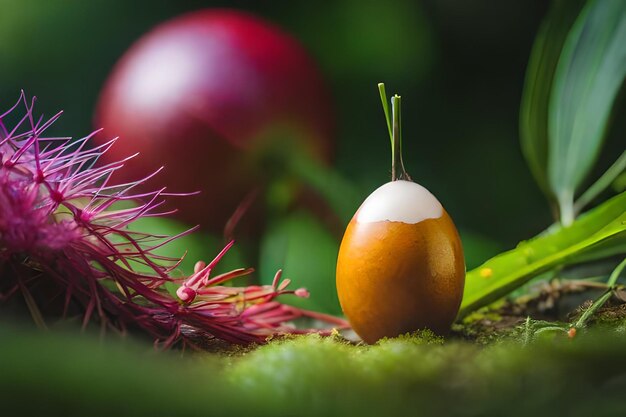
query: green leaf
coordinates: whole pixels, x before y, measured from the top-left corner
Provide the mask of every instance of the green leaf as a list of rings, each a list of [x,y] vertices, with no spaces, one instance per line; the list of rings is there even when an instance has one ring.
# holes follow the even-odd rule
[[[626,167],[626,149],[615,162],[605,172],[602,176],[581,195],[574,205],[575,213],[581,213],[582,209],[594,200],[597,196],[611,185],[624,171]]]
[[[530,55],[520,109],[520,136],[522,150],[532,173],[543,192],[552,200],[554,198],[548,185],[547,165],[548,161],[548,107],[551,89],[558,60],[568,32],[580,11],[583,1],[562,0],[554,1],[550,10],[540,28]]]
[[[292,280],[291,289],[303,287],[309,290],[311,296],[307,299],[299,298],[293,296],[285,296],[281,301],[304,308],[337,315],[341,313],[336,293],[335,278],[335,268],[339,245],[337,239],[317,220],[307,212],[299,211],[271,225],[261,244],[260,267],[260,279],[263,284],[270,284],[277,269],[283,269],[283,276]]]
[[[574,258],[573,260],[576,264],[602,260],[626,253],[626,233],[620,233],[594,245],[585,250],[584,252]]]
[[[576,190],[589,173],[600,151],[613,103],[626,75],[626,1],[593,0],[587,4],[576,21],[566,40],[555,72],[550,101],[548,125],[548,176],[551,189],[559,203],[562,223],[568,225],[574,218],[573,200]]]
[[[388,129],[389,136],[391,144],[391,149],[392,153],[391,158],[392,164],[394,160],[394,149],[393,136],[392,125],[387,97],[384,83],[378,83],[378,86],[382,105],[387,125]]]
[[[600,248],[604,251],[610,251],[609,242],[621,245],[626,234],[626,192],[611,199],[577,219],[571,226],[562,228],[550,234],[544,234],[522,243],[512,250],[492,258],[479,267],[467,273],[465,290],[460,315],[463,316],[504,296],[536,276],[557,267],[579,261],[580,257]]]

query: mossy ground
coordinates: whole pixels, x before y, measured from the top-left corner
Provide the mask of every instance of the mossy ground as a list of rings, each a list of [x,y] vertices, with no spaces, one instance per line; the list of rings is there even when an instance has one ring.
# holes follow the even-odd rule
[[[235,355],[199,354],[181,356],[180,352],[157,353],[137,344],[101,343],[91,338],[27,333],[6,329],[2,330],[0,395],[5,416],[17,412],[21,415],[164,415],[287,415],[291,416],[346,415],[485,415],[623,415],[626,410],[626,334],[602,331],[584,333],[573,340],[562,338],[536,340],[527,345],[510,341],[484,346],[458,341],[448,342],[417,336],[386,340],[374,346],[353,345],[339,339],[307,336],[274,341],[268,345]]]
[[[167,416],[180,415],[362,416],[401,415],[517,416],[548,415],[626,415],[626,306],[615,302],[599,312],[595,324],[570,338],[564,333],[544,333],[539,337],[528,338],[524,315],[513,315],[512,308],[528,313],[530,307],[505,303],[476,315],[460,325],[445,339],[426,332],[384,340],[372,346],[350,342],[339,336],[331,337],[308,336],[276,338],[266,345],[242,349],[223,349],[218,346],[211,352],[156,352],[147,344],[129,339],[121,342],[113,337],[105,339],[72,333],[27,331],[13,326],[0,326],[0,399],[4,415],[133,415]]]
[[[557,325],[566,328],[574,324],[581,315],[606,289],[603,285],[584,282],[555,280],[537,285],[526,295],[510,300],[503,300],[473,313],[453,325],[450,338],[470,341],[481,345],[490,344],[503,340],[511,340],[524,341],[528,336],[528,327]],[[624,329],[626,325],[626,304],[624,299],[625,293],[619,289],[609,301],[592,316],[588,323],[588,327],[599,328],[610,330]]]

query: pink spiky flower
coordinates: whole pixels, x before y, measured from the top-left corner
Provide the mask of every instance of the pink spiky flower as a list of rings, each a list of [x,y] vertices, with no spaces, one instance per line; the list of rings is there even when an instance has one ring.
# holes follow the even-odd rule
[[[81,307],[84,326],[93,319],[99,321],[103,328],[125,329],[129,326],[139,326],[148,331],[163,345],[170,346],[178,341],[189,342],[199,336],[212,337],[235,343],[263,342],[267,337],[279,333],[301,333],[315,330],[300,330],[288,324],[296,318],[309,316],[332,323],[338,327],[347,327],[346,322],[337,318],[288,306],[274,300],[280,294],[292,294],[302,297],[309,296],[305,289],[287,290],[288,280],[280,281],[280,270],[271,286],[230,287],[219,285],[235,277],[251,273],[252,269],[239,269],[214,277],[209,274],[233,243],[229,243],[211,263],[198,262],[193,275],[182,279],[172,278],[172,272],[182,260],[157,256],[155,250],[180,236],[164,236],[128,230],[128,225],[142,217],[170,214],[157,211],[167,195],[163,189],[147,193],[133,193],[135,186],[153,176],[125,184],[110,184],[111,175],[130,158],[101,166],[96,165],[98,158],[114,144],[115,139],[94,148],[86,147],[90,136],[74,141],[69,138],[45,138],[41,135],[60,117],[61,112],[46,121],[33,118],[34,98],[29,104],[23,93],[19,101],[8,111],[0,116],[0,301],[20,291],[36,322],[45,325],[38,301],[32,290],[40,284],[51,285],[63,295],[63,316],[73,304]],[[26,113],[9,129],[5,121],[21,103]],[[181,284],[175,297],[164,286],[168,281]]]

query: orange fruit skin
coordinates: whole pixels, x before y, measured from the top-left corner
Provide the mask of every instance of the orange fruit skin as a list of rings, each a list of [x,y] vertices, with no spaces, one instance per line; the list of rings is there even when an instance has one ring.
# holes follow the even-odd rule
[[[360,223],[354,217],[347,228],[341,244],[337,262],[336,281],[339,300],[343,311],[357,334],[366,342],[371,344],[384,337],[393,337],[420,329],[428,328],[439,334],[447,333],[458,312],[462,298],[465,278],[465,266],[460,237],[450,217],[444,210],[440,218],[424,220],[415,224],[387,221]]]

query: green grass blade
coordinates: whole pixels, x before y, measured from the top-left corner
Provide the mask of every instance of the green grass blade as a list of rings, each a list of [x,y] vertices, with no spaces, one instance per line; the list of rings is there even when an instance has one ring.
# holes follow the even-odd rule
[[[612,296],[612,290],[608,290],[599,298],[583,313],[579,319],[574,325],[574,327],[579,329],[585,327],[588,321],[598,309],[602,307]]]
[[[592,317],[594,313],[600,309],[612,296],[615,285],[620,274],[626,266],[626,257],[620,263],[613,271],[610,276],[607,282],[608,290],[591,305],[581,316],[574,326],[574,327],[578,328],[582,328],[586,325],[588,320]]]
[[[378,86],[381,100],[384,112],[391,144],[392,156],[391,155],[392,164],[395,160],[394,149],[393,134],[391,117],[384,83],[379,83]]]
[[[586,5],[571,30],[564,45],[554,76],[549,108],[548,131],[548,176],[551,189],[559,203],[562,223],[566,225],[572,222],[574,215],[573,199],[577,188],[589,173],[600,151],[613,103],[626,75],[626,1],[594,0]]]
[[[619,175],[623,173],[626,168],[626,150],[620,156],[595,183],[584,192],[574,204],[574,208],[577,214],[592,201],[602,192],[610,186],[616,179]]]
[[[561,1],[553,1],[552,7],[541,26],[532,49],[527,69],[520,110],[520,130],[521,148],[531,171],[539,186],[549,199],[553,199],[548,182],[547,168],[548,158],[548,106],[552,84],[559,57],[568,32],[580,11],[583,1]]]
[[[613,241],[619,244],[626,235],[626,192],[613,198],[580,217],[569,227],[562,228],[552,234],[542,235],[521,243],[514,249],[492,258],[467,274],[465,290],[460,315],[463,316],[504,296],[514,289],[540,274],[556,267],[574,262],[581,256],[601,245],[607,250],[606,243]]]

